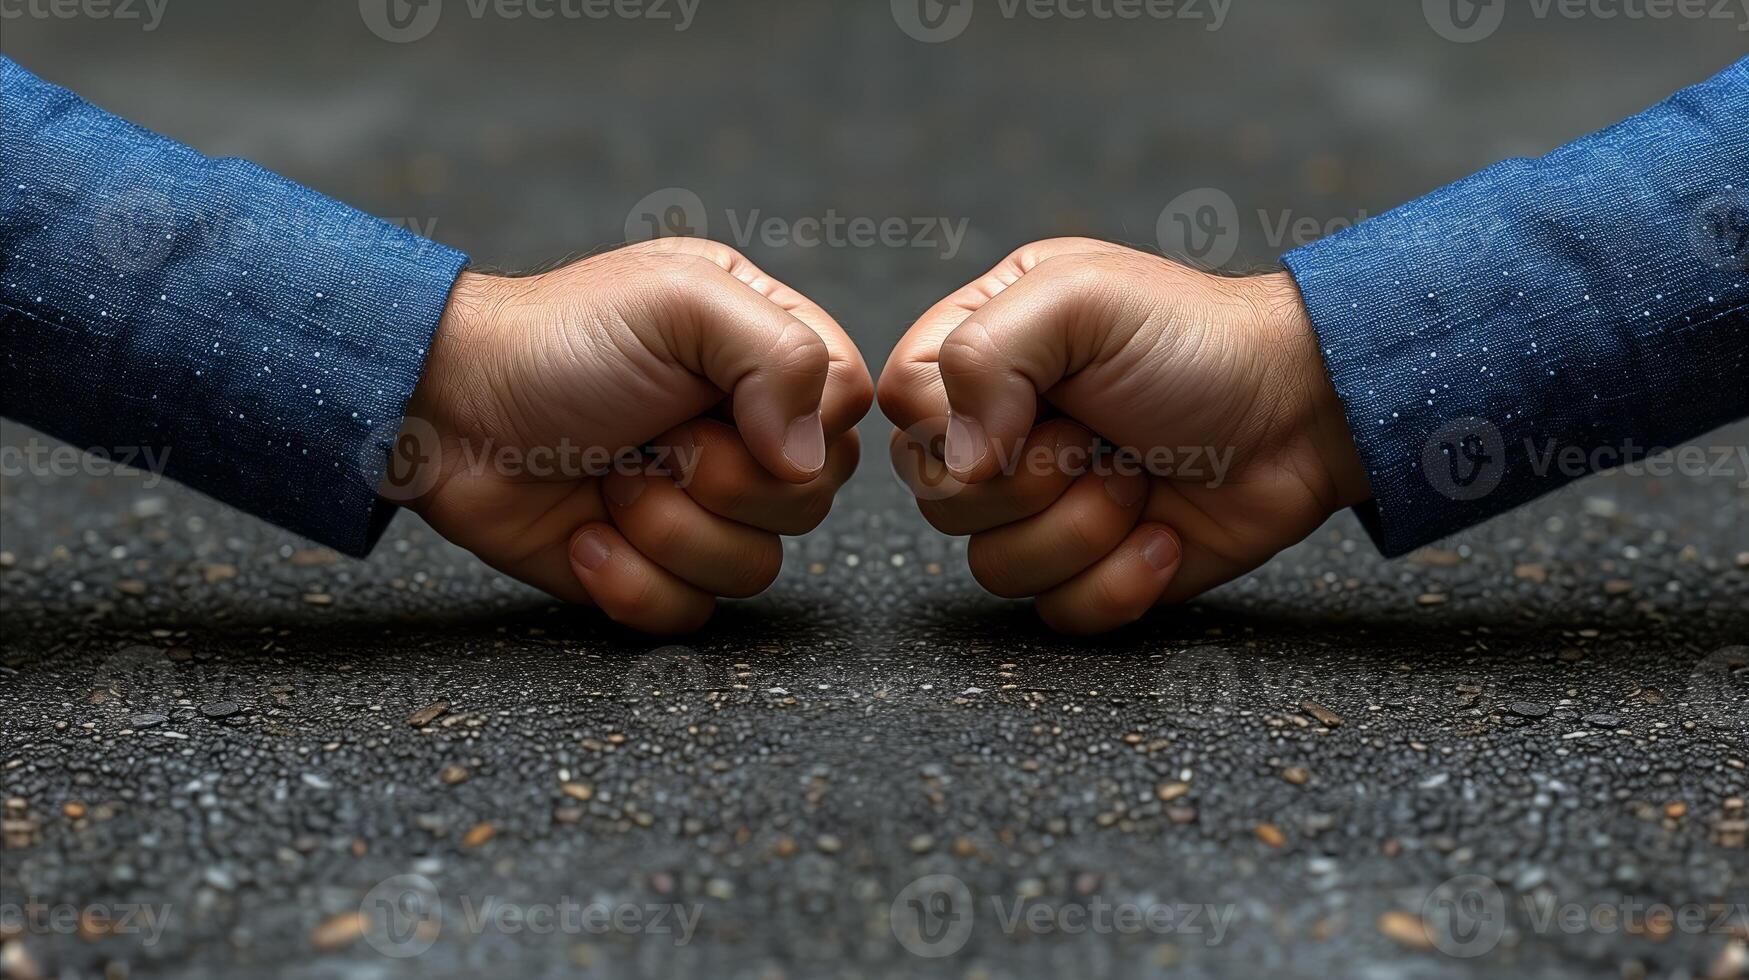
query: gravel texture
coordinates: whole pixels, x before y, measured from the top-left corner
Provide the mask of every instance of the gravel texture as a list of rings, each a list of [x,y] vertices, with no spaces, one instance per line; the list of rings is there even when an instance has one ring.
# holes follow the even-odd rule
[[[987,598],[965,574],[963,544],[932,533],[905,500],[875,451],[821,531],[789,545],[783,579],[681,645],[654,643],[508,583],[404,516],[368,562],[346,562],[176,487],[130,477],[0,477],[0,817],[0,970],[13,977],[1153,977],[1730,977],[1744,970],[1749,896],[1749,497],[1743,477],[1599,477],[1404,561],[1384,563],[1346,514],[1251,578],[1099,642],[1067,642],[1043,633],[1027,606]],[[1741,54],[1740,34],[1707,22],[1515,21],[1489,44],[1453,45],[1429,36],[1412,5],[1269,3],[1232,11],[1230,27],[1028,24],[987,15],[951,45],[915,45],[894,30],[885,3],[704,6],[683,35],[644,25],[470,21],[457,3],[429,40],[390,46],[361,30],[350,5],[183,3],[149,34],[112,21],[7,20],[5,52],[140,120],[220,153],[244,154],[382,214],[413,215],[484,261],[511,266],[619,239],[631,204],[661,186],[695,188],[712,206],[715,237],[734,240],[724,213],[966,216],[972,231],[961,254],[748,245],[750,255],[840,312],[877,367],[910,316],[1029,237],[1070,231],[1145,241],[1166,200],[1213,183],[1270,219],[1246,224],[1236,262],[1266,262],[1284,248],[1269,232],[1286,210],[1321,221],[1377,210],[1511,153],[1535,152],[1623,115]],[[1428,932],[1452,907],[1480,933]],[[541,928],[540,905],[589,910]],[[1741,425],[1701,441],[1741,447]],[[6,446],[41,438],[7,426]]]

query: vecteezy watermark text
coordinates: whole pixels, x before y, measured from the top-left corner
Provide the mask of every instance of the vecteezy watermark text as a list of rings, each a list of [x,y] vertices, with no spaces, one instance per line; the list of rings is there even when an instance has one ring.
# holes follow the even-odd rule
[[[969,230],[969,219],[940,216],[876,216],[843,214],[831,207],[822,214],[795,216],[774,215],[757,208],[743,211],[728,209],[723,212],[733,245],[744,250],[755,244],[768,248],[917,249],[937,251],[945,261],[958,256]],[[707,237],[711,223],[708,211],[700,196],[687,188],[664,188],[643,197],[628,213],[624,229],[627,242],[669,237]]]
[[[1116,902],[1098,894],[1051,901],[1037,896],[987,896],[987,920],[1007,935],[1143,935],[1195,937],[1209,947],[1222,944],[1237,914],[1237,906],[1144,900]],[[940,958],[959,952],[970,939],[981,916],[970,889],[954,874],[933,874],[912,881],[899,891],[889,907],[889,924],[896,939],[908,951],[922,958]]]
[[[544,23],[554,21],[642,21],[668,25],[677,33],[687,31],[694,22],[701,0],[461,0],[468,16],[477,21],[493,18],[510,21],[529,20]],[[359,0],[360,16],[368,28],[379,37],[393,43],[408,43],[425,38],[437,27],[446,5],[444,0]]]
[[[993,6],[1005,20],[1027,19],[1041,21],[1181,21],[1201,24],[1206,31],[1218,31],[1225,23],[1233,0],[993,0]],[[962,35],[972,21],[975,0],[890,0],[894,21],[907,36],[926,43],[943,43]]]
[[[1624,894],[1603,902],[1563,902],[1544,890],[1520,895],[1516,903],[1509,903],[1498,883],[1488,875],[1466,874],[1444,881],[1428,894],[1422,906],[1422,921],[1428,940],[1440,951],[1455,958],[1474,958],[1493,952],[1506,934],[1510,912],[1515,906],[1523,922],[1536,934],[1627,934],[1660,937],[1675,933],[1690,935],[1734,935],[1749,927],[1749,908],[1741,903],[1667,903]]]
[[[100,904],[45,903],[32,898],[22,903],[0,903],[0,934],[75,935],[91,938],[114,936],[138,937],[141,947],[156,946],[173,915],[170,904],[119,903]]]
[[[1749,445],[1687,445],[1673,447],[1645,446],[1628,437],[1619,443],[1584,445],[1565,443],[1554,437],[1524,436],[1516,454],[1497,425],[1483,418],[1463,417],[1440,426],[1424,442],[1422,457],[1423,474],[1434,488],[1449,499],[1471,502],[1494,492],[1521,453],[1523,470],[1538,480],[1558,478],[1564,482],[1599,473],[1612,473],[1633,478],[1733,479],[1739,489],[1749,489]]]
[[[133,478],[142,479],[144,488],[153,488],[161,481],[168,465],[171,446],[125,446],[76,448],[68,445],[51,443],[32,437],[20,445],[0,445],[0,476],[11,477],[27,476],[65,478],[81,476]]]
[[[459,928],[467,934],[598,936],[611,934],[671,937],[675,946],[690,944],[704,912],[702,904],[613,902],[602,898],[583,902],[567,894],[552,902],[514,902],[495,895],[480,897],[464,894],[447,904],[436,885],[424,875],[406,874],[391,877],[373,886],[360,902],[359,911],[366,921],[365,940],[375,951],[392,958],[409,958],[423,954],[435,944],[447,928]]]
[[[701,447],[656,445],[613,448],[580,444],[563,437],[552,444],[527,446],[491,440],[447,440],[426,420],[411,416],[394,425],[384,424],[373,439],[365,440],[362,466],[379,477],[378,494],[386,499],[402,503],[418,499],[435,488],[441,478],[461,476],[543,481],[598,479],[614,476],[665,476],[683,489],[690,484],[704,451]],[[383,445],[389,446],[386,467],[380,452]]]
[[[1020,442],[997,449],[998,472],[1005,476],[1095,475],[1102,477],[1148,477],[1196,482],[1212,489],[1225,484],[1233,463],[1237,447],[1183,446],[1120,447],[1102,441],[1048,444],[1040,441]],[[904,486],[919,500],[947,500],[965,489],[965,484],[953,477],[944,464],[946,420],[929,418],[897,433],[891,446],[896,474]]]
[[[1423,13],[1428,24],[1441,37],[1456,43],[1475,43],[1493,36],[1505,22],[1509,8],[1536,19],[1654,21],[1681,20],[1735,22],[1737,31],[1749,31],[1749,0],[1423,0]]]
[[[64,20],[85,19],[124,22],[138,22],[143,33],[156,30],[162,22],[169,0],[0,0],[0,20],[30,19],[49,20]]]

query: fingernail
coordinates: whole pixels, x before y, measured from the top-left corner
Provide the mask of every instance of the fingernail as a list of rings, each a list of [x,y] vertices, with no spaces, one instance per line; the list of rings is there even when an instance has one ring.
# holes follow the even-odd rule
[[[606,482],[605,491],[610,500],[617,506],[623,508],[631,506],[644,492],[646,485],[645,478],[638,476],[613,475]]]
[[[815,413],[793,419],[787,430],[782,450],[784,457],[803,472],[812,473],[823,469],[826,457],[826,444],[820,414]]]
[[[1180,546],[1171,534],[1163,529],[1154,532],[1142,550],[1142,555],[1145,561],[1156,570],[1164,570],[1177,562],[1180,556]]]
[[[610,557],[610,548],[606,540],[598,531],[589,530],[578,536],[572,547],[572,559],[586,569],[594,571],[602,567]]]
[[[944,450],[945,460],[949,470],[957,474],[968,473],[980,463],[988,451],[988,438],[982,425],[974,417],[957,412],[950,414]]]
[[[1134,506],[1140,502],[1146,490],[1146,483],[1140,475],[1119,473],[1106,476],[1103,485],[1111,498],[1121,507],[1127,509]]]

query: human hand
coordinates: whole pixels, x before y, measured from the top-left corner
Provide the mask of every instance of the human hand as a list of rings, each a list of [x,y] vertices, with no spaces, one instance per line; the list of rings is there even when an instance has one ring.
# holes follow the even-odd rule
[[[751,596],[772,583],[782,564],[781,534],[801,534],[820,523],[859,459],[856,424],[872,402],[872,383],[858,351],[828,314],[724,245],[693,239],[659,239],[593,257],[538,276],[506,278],[464,273],[455,287],[409,409],[382,493],[416,511],[439,532],[501,570],[569,601],[595,604],[618,622],[651,633],[678,633],[703,625],[717,596]]]
[[[927,312],[900,341],[879,380],[879,404],[893,424],[892,459],[933,525],[948,534],[971,535],[967,556],[975,578],[989,590],[1007,597],[1036,596],[1040,617],[1059,632],[1094,633],[1129,623],[1157,603],[1178,603],[1250,570],[1314,531],[1332,512],[1370,497],[1370,490],[1296,286],[1286,272],[1236,280],[1205,274],[1155,256],[1091,239],[1058,239],[1028,245]],[[1103,442],[1121,455],[1092,453]]]

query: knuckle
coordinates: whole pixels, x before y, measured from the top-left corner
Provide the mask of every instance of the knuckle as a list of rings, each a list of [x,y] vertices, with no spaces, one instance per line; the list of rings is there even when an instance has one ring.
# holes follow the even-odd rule
[[[989,348],[988,329],[974,319],[968,319],[943,340],[938,357],[939,369],[944,377],[963,377],[974,376],[988,371],[992,364],[992,353]]]
[[[1145,609],[1138,602],[1134,590],[1127,589],[1112,575],[1100,574],[1095,576],[1092,583],[1090,602],[1094,609],[1115,625],[1129,622],[1139,617]]]
[[[1014,579],[1012,568],[1017,564],[1004,556],[999,548],[991,546],[987,538],[981,535],[973,535],[968,545],[967,556],[968,566],[975,580],[990,593],[1005,598],[1024,598],[1027,594]]]
[[[775,582],[782,569],[783,558],[781,543],[775,535],[768,535],[766,541],[746,558],[739,578],[724,595],[733,598],[747,598],[761,593]]]
[[[1094,254],[1075,253],[1056,255],[1046,259],[1035,268],[1035,272],[1047,275],[1060,288],[1076,291],[1080,291],[1096,287],[1104,282],[1113,264],[1111,257]]]
[[[1066,553],[1081,555],[1095,554],[1109,548],[1109,528],[1101,513],[1092,506],[1071,506],[1065,515],[1060,531],[1063,540],[1061,545]]]
[[[830,488],[821,488],[809,492],[799,504],[783,533],[794,536],[807,533],[820,525],[830,513],[835,501],[835,495]]]
[[[810,329],[802,325],[797,328],[787,328],[785,332],[786,349],[780,354],[779,367],[784,373],[808,378],[826,375],[831,365],[830,351],[824,341]]]

